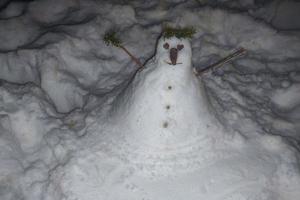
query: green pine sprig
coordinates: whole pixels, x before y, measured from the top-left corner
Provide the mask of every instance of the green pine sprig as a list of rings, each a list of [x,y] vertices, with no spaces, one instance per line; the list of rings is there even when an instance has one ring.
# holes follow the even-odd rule
[[[106,32],[103,38],[104,41],[107,46],[112,45],[118,47],[120,47],[122,43],[120,39],[116,36],[116,32],[114,31],[109,31],[107,32]]]
[[[185,38],[191,39],[192,37],[196,32],[195,28],[193,27],[177,28],[175,28],[168,26],[163,29],[163,37],[166,38],[177,37],[178,39]]]
[[[107,46],[111,45],[119,48],[123,50],[141,69],[143,66],[143,64],[124,46],[123,47],[121,40],[115,35],[118,34],[114,31],[113,30],[106,32],[103,38],[104,41]]]

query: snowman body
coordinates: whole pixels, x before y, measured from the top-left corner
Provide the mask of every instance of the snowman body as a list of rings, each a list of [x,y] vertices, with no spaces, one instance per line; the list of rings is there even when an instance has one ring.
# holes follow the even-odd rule
[[[189,143],[197,138],[202,138],[213,132],[216,122],[209,108],[210,107],[201,80],[195,76],[192,69],[191,60],[192,53],[190,42],[186,39],[180,39],[173,37],[169,39],[161,38],[158,43],[156,55],[152,61],[147,64],[144,69],[137,73],[133,80],[123,92],[118,97],[113,107],[114,123],[117,123],[128,140],[133,140],[141,144],[158,148],[166,148]],[[174,53],[176,57],[174,61]]]

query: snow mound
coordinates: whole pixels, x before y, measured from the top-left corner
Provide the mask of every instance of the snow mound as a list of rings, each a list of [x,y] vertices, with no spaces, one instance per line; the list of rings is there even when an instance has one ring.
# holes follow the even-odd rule
[[[290,87],[285,89],[276,90],[272,98],[274,103],[281,107],[281,108],[289,110],[294,109],[300,105],[300,86],[299,84],[295,84]]]
[[[18,86],[5,83],[0,87],[0,100],[1,104],[0,119],[0,157],[1,161],[0,166],[0,183],[1,199],[23,199],[25,193],[28,198],[37,199],[41,194],[48,175],[48,171],[56,162],[55,160],[60,157],[55,158],[52,151],[48,146],[46,138],[48,137],[47,134],[57,127],[59,123],[57,119],[51,117],[55,112],[42,90],[41,90],[33,84],[27,84],[22,86]],[[43,184],[31,184],[39,182]]]
[[[239,139],[224,140],[215,144],[213,150],[207,151],[205,146],[202,150],[193,149],[200,155],[184,152],[181,147],[172,156],[168,157],[163,151],[161,155],[151,152],[147,152],[148,156],[142,159],[137,155],[135,159],[138,163],[133,163],[127,159],[132,153],[121,150],[122,154],[116,154],[101,144],[97,147],[81,152],[64,167],[56,170],[52,184],[53,188],[60,188],[63,192],[59,195],[66,194],[69,199],[75,198],[88,200],[96,198],[105,199],[121,199],[125,197],[132,199],[180,199],[184,198],[195,199],[203,198],[210,199],[278,199],[295,199],[299,194],[298,187],[300,183],[300,177],[295,158],[296,152],[273,136],[267,136],[258,141],[250,140],[245,143],[234,146],[232,142]],[[136,149],[136,154],[140,153],[140,149]],[[185,159],[178,158],[181,154]]]

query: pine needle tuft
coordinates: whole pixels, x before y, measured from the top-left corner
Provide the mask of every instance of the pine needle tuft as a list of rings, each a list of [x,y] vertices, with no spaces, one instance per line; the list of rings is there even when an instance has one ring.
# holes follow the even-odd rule
[[[178,39],[185,38],[191,39],[192,37],[196,32],[195,28],[193,27],[177,28],[175,28],[167,26],[167,27],[164,28],[163,33],[163,37],[166,38],[170,38],[174,36],[178,38]]]
[[[122,42],[121,41],[116,35],[116,32],[114,31],[109,31],[104,35],[103,39],[105,43],[107,46],[112,45],[118,47],[120,47]]]

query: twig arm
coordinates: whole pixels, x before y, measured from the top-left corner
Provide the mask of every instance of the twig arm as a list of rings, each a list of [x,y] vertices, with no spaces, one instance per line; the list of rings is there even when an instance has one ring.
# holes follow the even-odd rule
[[[143,66],[141,62],[134,56],[122,45],[122,41],[116,36],[116,32],[112,30],[106,32],[103,38],[104,41],[107,46],[111,45],[122,49],[139,67],[140,68],[144,67]]]
[[[132,60],[141,68],[143,67],[143,64],[134,56],[123,46],[121,45],[119,46],[117,46],[127,53]]]
[[[245,54],[246,52],[247,51],[243,48],[240,48],[240,49],[231,54],[224,58],[218,61],[217,62],[210,65],[199,71],[197,71],[194,67],[194,71],[196,75],[197,76],[202,75],[202,74],[207,72],[211,69],[215,68],[219,68],[220,67],[226,63],[236,58]]]

